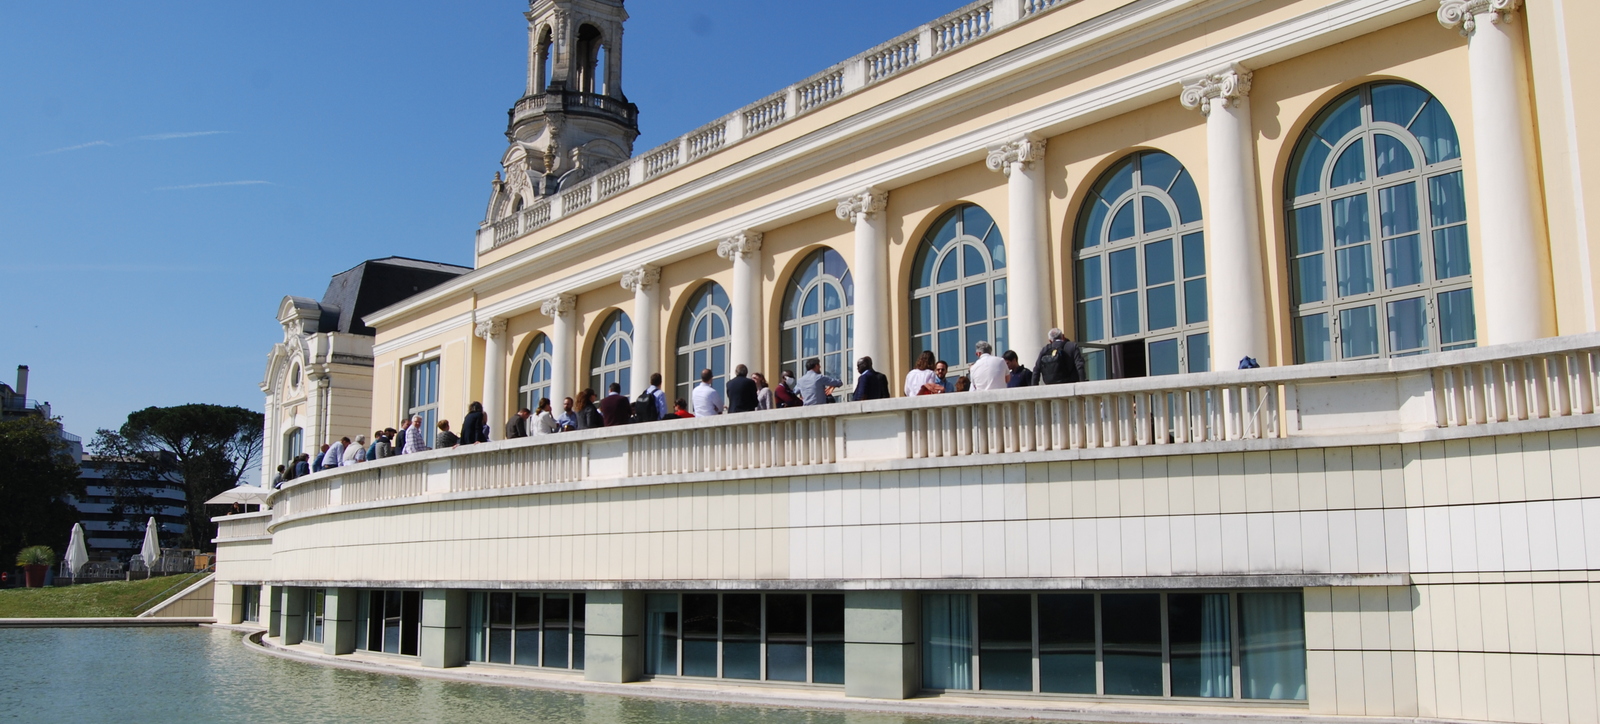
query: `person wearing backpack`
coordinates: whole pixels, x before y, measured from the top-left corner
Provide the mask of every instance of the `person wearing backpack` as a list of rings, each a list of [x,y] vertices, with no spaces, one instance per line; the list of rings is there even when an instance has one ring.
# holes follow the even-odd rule
[[[652,394],[656,402],[656,416],[649,419],[663,419],[667,417],[669,412],[668,403],[664,392],[661,387],[663,380],[661,373],[653,373],[650,378],[650,385],[646,388],[645,392]]]
[[[1067,338],[1059,328],[1053,328],[1048,332],[1049,342],[1042,350],[1033,371],[1033,384],[1058,384],[1082,381],[1086,378],[1084,358],[1078,346]]]
[[[659,421],[658,400],[650,388],[639,394],[632,404],[632,422],[637,423]]]

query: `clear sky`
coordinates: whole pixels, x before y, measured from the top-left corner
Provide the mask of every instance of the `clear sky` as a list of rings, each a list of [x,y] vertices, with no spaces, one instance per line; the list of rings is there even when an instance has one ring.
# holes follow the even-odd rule
[[[320,298],[331,276],[370,258],[394,255],[472,265],[471,246],[505,142],[506,112],[525,87],[525,0],[436,0],[432,2],[113,2],[0,0],[0,380],[12,384],[15,365],[31,365],[30,397],[51,402],[70,431],[89,438],[97,428],[116,428],[137,408],[204,402],[261,409],[265,355],[283,337],[274,315],[283,295]],[[629,0],[622,87],[641,110],[638,150],[646,150],[959,6],[960,0]]]

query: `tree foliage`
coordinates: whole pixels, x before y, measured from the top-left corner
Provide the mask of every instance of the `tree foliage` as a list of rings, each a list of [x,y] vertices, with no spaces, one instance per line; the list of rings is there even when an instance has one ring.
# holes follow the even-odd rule
[[[73,525],[78,519],[77,512],[68,501],[68,497],[82,494],[83,486],[79,478],[79,469],[61,432],[60,421],[31,416],[0,423],[0,562],[9,563],[23,547],[44,545],[64,551]]]
[[[238,407],[201,404],[191,404],[165,408],[153,407],[131,413],[119,431],[100,430],[92,446],[96,454],[122,464],[117,475],[127,480],[161,481],[182,484],[187,496],[185,519],[187,530],[177,542],[184,547],[211,550],[216,529],[203,502],[239,484],[242,475],[258,464],[262,449],[263,414]],[[117,506],[137,510],[149,502],[130,492],[127,500],[118,499]]]

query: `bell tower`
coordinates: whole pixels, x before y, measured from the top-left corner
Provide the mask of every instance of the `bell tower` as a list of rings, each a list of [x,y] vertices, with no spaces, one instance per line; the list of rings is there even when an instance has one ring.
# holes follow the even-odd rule
[[[637,109],[622,92],[623,25],[628,16],[622,0],[531,0],[526,16],[528,27],[528,72],[525,93],[509,111],[507,138],[511,142],[502,159],[504,174],[497,177],[489,210],[489,221],[500,219],[538,198],[556,194],[562,189],[631,158],[633,142],[638,134]]]

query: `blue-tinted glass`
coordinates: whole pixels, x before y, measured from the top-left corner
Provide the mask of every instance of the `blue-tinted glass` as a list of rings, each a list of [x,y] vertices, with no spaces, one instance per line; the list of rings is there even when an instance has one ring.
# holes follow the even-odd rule
[[[1103,281],[1101,271],[1101,257],[1097,256],[1081,260],[1078,265],[1077,291],[1080,299],[1089,299],[1101,296],[1103,289]]]
[[[727,357],[728,346],[724,345],[716,345],[711,350],[711,360],[709,366],[715,376],[714,387],[721,393],[728,372]]]
[[[842,256],[832,249],[827,249],[822,252],[822,260],[823,272],[830,276],[837,278],[841,278],[848,272],[848,268]]]
[[[1099,197],[1091,193],[1087,200],[1088,212],[1084,219],[1080,233],[1079,245],[1083,248],[1089,248],[1097,246],[1101,243],[1103,227],[1109,208]]]
[[[1467,228],[1464,224],[1434,231],[1433,237],[1435,264],[1435,277],[1440,280],[1453,278],[1469,274],[1471,270],[1470,255],[1468,247]]]
[[[1354,91],[1331,104],[1316,128],[1315,133],[1331,143],[1336,143],[1351,131],[1361,125],[1361,101],[1359,93]]]
[[[1198,232],[1186,235],[1182,238],[1183,254],[1183,274],[1185,278],[1200,276],[1205,273],[1205,252],[1203,234]]]
[[[1205,372],[1210,370],[1209,347],[1209,335],[1205,333],[1190,335],[1187,339],[1187,363],[1188,371],[1192,373],[1199,372]]]
[[[1150,233],[1165,230],[1172,227],[1172,221],[1166,207],[1156,198],[1149,196],[1142,196],[1141,200],[1143,216],[1143,229],[1145,233]]]
[[[631,358],[631,343],[625,338],[617,341],[618,351],[618,360],[621,362],[628,362]]]
[[[1104,339],[1104,316],[1103,301],[1097,299],[1089,302],[1080,303],[1078,316],[1079,324],[1079,334],[1081,339],[1088,342],[1096,342]]]
[[[1090,380],[1102,380],[1107,379],[1107,362],[1105,352],[1098,350],[1089,350],[1084,353],[1086,377]]]
[[[727,336],[727,331],[723,317],[714,315],[711,319],[711,339],[720,339]]]
[[[1378,193],[1380,204],[1380,228],[1382,236],[1386,237],[1415,232],[1419,227],[1419,215],[1415,182],[1380,189]]]
[[[958,224],[960,220],[960,213],[953,211],[947,214],[936,227],[936,231],[929,236],[929,243],[935,251],[942,250],[948,242],[958,234]]]
[[[982,238],[988,233],[994,224],[993,220],[985,210],[976,205],[969,204],[962,207],[963,232],[969,235]]]
[[[1333,167],[1330,178],[1330,188],[1337,188],[1347,185],[1360,182],[1366,179],[1364,140],[1358,140],[1343,151]]]
[[[803,682],[807,680],[807,594],[768,594],[766,598],[766,640],[767,680]]]
[[[1389,338],[1389,350],[1392,355],[1427,348],[1425,298],[1415,297],[1387,303],[1387,322]]]
[[[1428,95],[1416,87],[1404,84],[1389,83],[1374,85],[1371,89],[1372,117],[1374,121],[1394,124],[1403,128],[1408,126],[1424,103],[1428,100]]]
[[[1322,171],[1331,150],[1326,142],[1314,134],[1308,133],[1303,140],[1296,159],[1293,173],[1294,181],[1294,196],[1301,196],[1319,191],[1322,187]]]
[[[1460,154],[1460,146],[1453,122],[1436,98],[1431,98],[1409,129],[1422,145],[1427,164],[1434,164],[1458,158]]]
[[[1134,167],[1132,157],[1121,161],[1104,175],[1096,190],[1100,196],[1110,202],[1114,202],[1132,188]]]
[[[820,352],[818,335],[820,330],[818,325],[814,323],[804,325],[800,328],[801,340],[801,357],[810,357],[818,355]]]
[[[1185,324],[1195,324],[1205,322],[1208,318],[1208,306],[1206,294],[1206,281],[1203,277],[1184,282],[1184,292]]]
[[[1161,284],[1173,281],[1175,272],[1172,250],[1173,244],[1171,240],[1164,240],[1144,245],[1145,259],[1145,281],[1147,285]]]
[[[969,277],[983,274],[988,271],[983,255],[976,247],[968,245],[962,247],[963,267],[963,277]]]
[[[823,352],[835,352],[842,349],[842,320],[838,318],[823,319]]]
[[[709,337],[709,320],[703,318],[694,324],[693,341],[697,343],[706,341]]]
[[[1370,237],[1370,225],[1367,196],[1363,194],[1335,200],[1332,204],[1334,241],[1336,246],[1341,246],[1368,241]]]
[[[799,266],[799,273],[794,281],[794,285],[799,288],[803,288],[809,285],[822,271],[821,267],[822,263],[821,256],[827,252],[815,252]]]
[[[937,355],[941,359],[958,361],[965,358],[961,348],[959,330],[949,330],[939,333]]]
[[[1339,320],[1340,328],[1341,356],[1346,359],[1377,355],[1379,348],[1379,340],[1376,306],[1368,306],[1341,310]]]
[[[944,258],[943,262],[939,265],[936,279],[937,283],[944,283],[953,281],[959,278],[959,262],[958,255],[954,254],[949,254]]]
[[[963,291],[965,299],[965,317],[964,322],[974,322],[988,320],[988,291],[985,284],[976,284],[966,287]]]
[[[1433,177],[1428,179],[1431,222],[1435,227],[1464,222],[1466,218],[1464,191],[1461,171]]]
[[[1396,173],[1413,169],[1415,162],[1410,152],[1400,140],[1386,134],[1376,134],[1374,138],[1374,148],[1376,159],[1376,175],[1381,178]]]
[[[1147,348],[1148,374],[1153,376],[1179,374],[1180,370],[1178,339],[1165,339],[1149,343]]]
[[[911,356],[914,360],[923,350],[933,350],[933,337],[931,333],[929,334],[922,334],[914,336],[912,342]]]
[[[1420,237],[1414,234],[1384,241],[1384,247],[1386,288],[1393,289],[1423,283],[1423,263]]]
[[[1110,291],[1114,293],[1126,291],[1136,288],[1138,284],[1137,253],[1136,249],[1124,249],[1110,254]]]
[[[1176,296],[1176,289],[1174,285],[1170,284],[1151,288],[1147,290],[1147,299],[1148,329],[1152,331],[1173,328],[1177,323]]]
[[[984,235],[983,241],[989,254],[992,269],[998,270],[1006,266],[1006,254],[1001,234],[997,226],[991,224],[988,233]]]
[[[1201,220],[1202,216],[1201,206],[1196,187],[1191,175],[1185,170],[1178,177],[1170,190],[1169,195],[1178,210],[1180,222],[1186,224]]]
[[[802,303],[800,316],[805,317],[813,316],[818,313],[820,292],[815,287],[811,291],[807,292]]]
[[[684,371],[693,375],[698,379],[698,371],[707,368],[708,364],[707,350],[702,349],[694,351],[689,362],[689,367]]]
[[[780,342],[781,348],[780,352],[781,356],[784,361],[784,366],[788,367],[790,362],[796,360],[798,356],[796,352],[796,341],[798,330],[786,330],[780,337]]]
[[[1150,186],[1164,190],[1168,189],[1177,175],[1183,168],[1175,158],[1163,152],[1148,152],[1140,154],[1141,185]]]
[[[1295,318],[1295,326],[1296,358],[1301,364],[1331,360],[1330,332],[1327,313],[1321,313]]]
[[[959,313],[959,296],[957,290],[943,291],[936,296],[938,329],[950,328],[960,324]]]
[[[936,253],[925,247],[919,251],[916,263],[917,273],[916,283],[914,288],[918,289],[930,286],[933,282],[934,266],[937,259]]]
[[[911,313],[911,325],[913,334],[923,334],[932,331],[931,297],[922,297],[913,301]]]
[[[1138,594],[1102,594],[1102,634],[1104,693],[1111,695],[1159,696],[1163,694],[1161,605],[1159,594],[1142,593]]]
[[[1136,232],[1134,204],[1130,202],[1122,205],[1117,211],[1112,220],[1109,231],[1109,241],[1113,242],[1134,237]]]
[[[1371,246],[1367,244],[1342,248],[1336,251],[1337,281],[1338,295],[1342,297],[1370,293],[1374,288],[1371,253]]]
[[[965,329],[967,348],[969,349],[979,340],[990,341],[992,345],[997,341],[989,336],[989,325],[980,323],[978,324],[968,325]],[[998,346],[996,351],[1001,351]]]
[[[843,306],[842,298],[837,288],[830,284],[824,284],[822,287],[823,312],[827,312],[839,309]]]
[[[729,299],[721,286],[716,284],[710,284],[711,296],[711,303],[716,306],[726,308],[730,306]]]
[[[1118,337],[1138,333],[1140,329],[1138,294],[1132,293],[1119,295],[1115,295],[1111,297],[1112,323],[1112,335]]]
[[[620,352],[619,345],[609,343],[605,349],[604,362],[605,365],[611,365],[618,362]]]
[[[1095,666],[1096,646],[1094,600],[1093,594],[1038,594],[1039,687],[1042,692],[1092,694],[1097,693]]]
[[[995,350],[1005,350],[1010,348],[1008,333],[1008,321],[1006,320],[997,318],[992,324],[993,343]]]
[[[1225,593],[1173,593],[1168,595],[1168,628],[1171,692],[1172,696],[1231,698],[1233,694],[1229,596]]]
[[[984,690],[1031,691],[1033,687],[1033,617],[1031,600],[1029,594],[979,594],[978,599],[979,663],[980,679],[978,688]]]
[[[1292,263],[1294,280],[1295,300],[1298,305],[1322,301],[1326,294],[1325,267],[1322,253],[1296,258]]]
[[[846,306],[853,305],[853,277],[848,271],[844,275],[838,278],[844,293],[844,298]]]
[[[1439,294],[1437,300],[1441,345],[1448,346],[1461,345],[1475,341],[1475,314],[1471,289],[1462,289]]]
[[[1004,278],[996,279],[991,282],[993,293],[993,316],[997,319],[1008,316],[1007,293],[1007,282]]]

